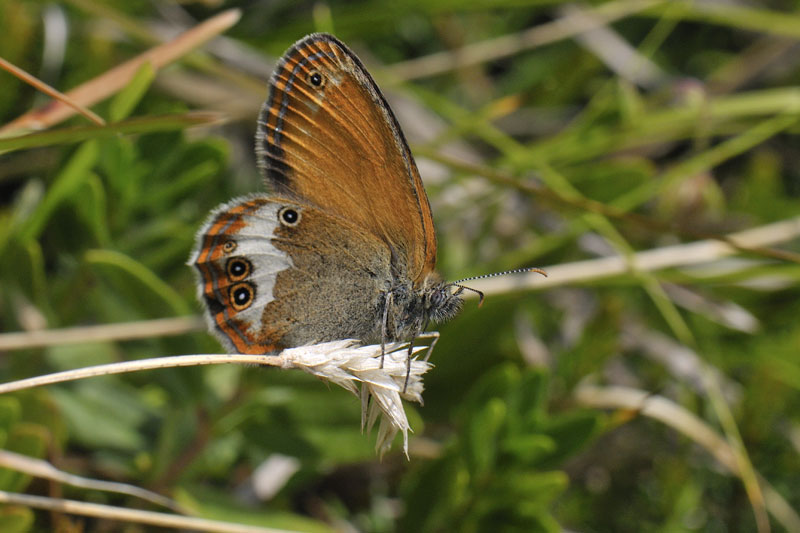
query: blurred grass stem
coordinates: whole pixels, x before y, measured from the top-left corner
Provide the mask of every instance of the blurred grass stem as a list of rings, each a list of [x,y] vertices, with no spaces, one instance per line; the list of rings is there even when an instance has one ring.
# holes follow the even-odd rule
[[[221,533],[293,533],[286,530],[238,524],[214,520],[132,509],[123,508],[100,504],[14,493],[0,490],[0,503],[26,506],[55,512],[141,524],[166,528]]]
[[[580,405],[593,408],[633,410],[639,414],[659,421],[686,436],[709,452],[731,474],[742,477],[742,473],[736,452],[727,441],[700,418],[667,398],[634,388],[615,386],[604,387],[587,384],[582,384],[575,390],[574,397]],[[758,482],[764,494],[763,502],[767,510],[788,531],[800,531],[800,517],[789,504],[766,480],[759,476]]]

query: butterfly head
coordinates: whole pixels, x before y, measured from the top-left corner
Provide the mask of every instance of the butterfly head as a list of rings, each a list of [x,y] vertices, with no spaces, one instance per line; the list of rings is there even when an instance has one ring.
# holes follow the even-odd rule
[[[454,282],[446,283],[439,281],[429,289],[428,304],[430,319],[436,322],[444,321],[450,319],[460,310],[462,302],[461,294],[465,291],[469,291],[475,293],[479,298],[479,306],[483,305],[484,297],[484,293],[480,290],[469,287],[462,284],[463,282],[489,278],[503,275],[519,273],[535,272],[545,276],[548,276],[543,270],[533,267],[529,267],[465,278]]]
[[[462,304],[461,294],[464,288],[460,287],[453,291],[454,284],[443,282],[439,276],[435,274],[431,274],[425,280],[423,284],[422,295],[423,305],[427,319],[437,323],[443,322],[451,319],[460,311]]]

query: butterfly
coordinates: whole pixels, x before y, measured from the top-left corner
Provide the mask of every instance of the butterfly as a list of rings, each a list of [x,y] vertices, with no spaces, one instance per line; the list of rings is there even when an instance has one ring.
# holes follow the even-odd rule
[[[200,230],[190,262],[198,273],[199,293],[209,325],[229,351],[247,354],[273,353],[287,348],[352,337],[368,344],[414,340],[430,323],[448,320],[460,311],[462,286],[444,282],[435,270],[437,244],[431,210],[420,175],[400,126],[382,93],[357,56],[333,35],[318,33],[307,36],[290,47],[279,61],[269,82],[269,95],[260,113],[255,142],[257,160],[271,193],[235,199],[215,209]]]

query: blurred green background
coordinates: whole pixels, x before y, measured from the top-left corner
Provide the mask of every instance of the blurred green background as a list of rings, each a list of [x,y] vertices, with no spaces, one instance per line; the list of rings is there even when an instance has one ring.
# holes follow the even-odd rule
[[[332,31],[356,51],[384,89],[413,147],[433,206],[440,243],[438,270],[449,279],[532,265],[543,267],[673,245],[799,217],[800,2],[715,2],[397,1],[268,2],[75,0],[64,2],[5,0],[0,5],[0,56],[64,92],[229,7],[241,7],[243,19],[223,36],[159,71],[144,69],[121,91],[92,108],[109,122],[133,117],[148,121],[197,109],[225,113],[225,124],[199,127],[157,126],[153,132],[118,136],[100,128],[80,142],[48,142],[0,154],[0,329],[3,333],[198,315],[194,275],[186,264],[198,228],[213,207],[238,195],[264,190],[253,160],[255,121],[273,62],[292,43],[311,31]],[[768,246],[786,251],[751,250],[691,267],[610,276],[590,269],[568,283],[538,291],[533,285],[490,295],[480,310],[472,299],[458,318],[438,328],[442,335],[426,379],[425,406],[407,406],[413,430],[409,461],[398,446],[380,462],[373,449],[375,436],[361,434],[359,399],[298,372],[226,366],[172,369],[101,378],[0,396],[0,447],[45,459],[73,474],[145,487],[171,497],[203,516],[296,531],[438,532],[521,531],[800,531],[800,484],[800,242],[796,237]],[[2,382],[94,364],[176,354],[219,353],[219,344],[204,333],[6,350],[0,356]],[[1,531],[151,531],[146,527],[6,506],[0,509]],[[159,511],[137,499],[44,481],[0,469],[0,489]],[[0,71],[0,126],[49,99]],[[648,395],[633,406],[599,398],[636,390]],[[293,473],[284,481],[266,466],[288,457]],[[260,498],[253,481],[266,476],[276,494]],[[692,414],[699,432],[676,430]],[[52,128],[87,125],[80,116]],[[711,447],[703,431],[723,437]],[[595,32],[577,32],[588,20]],[[735,458],[726,466],[714,453]]]

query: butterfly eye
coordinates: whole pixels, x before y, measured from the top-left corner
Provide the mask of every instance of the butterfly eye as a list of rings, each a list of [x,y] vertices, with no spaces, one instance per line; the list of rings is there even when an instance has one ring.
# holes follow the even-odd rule
[[[278,213],[278,219],[283,225],[292,227],[297,225],[300,221],[300,215],[299,211],[291,207],[283,207]]]
[[[436,290],[431,294],[430,299],[432,307],[439,307],[445,299],[446,294],[444,290]]]
[[[254,287],[248,283],[240,283],[231,287],[229,294],[230,302],[234,310],[238,312],[247,309],[251,304],[254,298]]]
[[[227,240],[222,246],[223,250],[226,254],[229,254],[233,252],[237,248],[237,244],[236,241],[231,240]]]
[[[317,71],[313,70],[308,73],[307,78],[308,83],[315,87],[320,88],[324,85],[324,79],[322,75]]]
[[[226,270],[229,278],[233,281],[238,281],[247,277],[251,271],[251,264],[246,259],[239,257],[229,259],[226,265]]]

